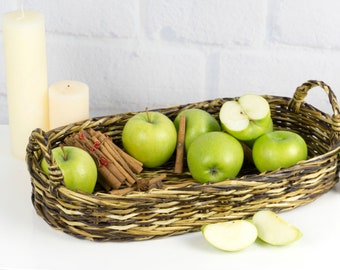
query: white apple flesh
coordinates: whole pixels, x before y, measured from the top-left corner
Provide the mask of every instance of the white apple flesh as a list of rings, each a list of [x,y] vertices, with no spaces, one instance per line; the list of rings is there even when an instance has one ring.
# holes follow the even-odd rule
[[[252,220],[256,227],[258,232],[258,237],[265,242],[272,245],[279,246],[287,245],[297,240],[303,236],[300,230],[283,219],[274,212],[269,210],[262,210],[255,213]]]
[[[256,241],[257,237],[257,230],[255,226],[250,222],[246,220],[237,220],[231,221],[217,223],[213,224],[209,224],[202,226],[201,230],[205,239],[213,246],[221,250],[226,251],[239,251],[244,249],[248,247]]]
[[[245,94],[238,98],[238,100],[234,100],[226,101],[222,106],[220,110],[219,116],[221,123],[222,128],[236,138],[242,141],[250,141],[254,140],[263,134],[273,130],[273,125],[270,108],[268,101],[260,95],[252,94]]]

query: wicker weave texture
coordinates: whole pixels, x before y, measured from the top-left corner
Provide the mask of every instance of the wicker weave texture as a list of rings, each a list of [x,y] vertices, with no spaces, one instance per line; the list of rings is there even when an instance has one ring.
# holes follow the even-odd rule
[[[163,188],[142,192],[135,191],[124,195],[114,195],[98,190],[93,196],[69,190],[62,183],[62,174],[57,165],[53,162],[52,149],[61,143],[67,136],[85,129],[92,128],[108,135],[119,145],[121,145],[121,133],[125,123],[135,112],[95,118],[61,127],[47,132],[40,129],[33,130],[27,146],[26,160],[32,184],[32,202],[38,214],[51,226],[75,237],[98,241],[121,241],[144,240],[182,234],[199,230],[202,225],[221,221],[248,218],[261,209],[270,209],[278,212],[287,211],[311,202],[331,189],[339,181],[340,121],[340,112],[336,97],[330,87],[321,81],[308,81],[297,88],[292,98],[264,95],[270,105],[275,129],[290,129],[300,134],[307,142],[309,153],[309,159],[288,168],[259,174],[252,168],[245,168],[237,178],[211,184],[200,184],[195,182],[187,170],[181,174],[173,173],[173,159],[163,166],[154,170],[146,169],[138,176],[142,178],[151,178],[163,173],[168,174]],[[223,103],[232,98],[220,98],[208,101],[157,109],[172,119],[182,110],[190,108],[200,108],[206,110],[217,118],[219,110]],[[326,114],[304,101],[310,89],[318,87],[328,95],[333,115]],[[50,166],[50,176],[48,177],[42,172],[39,163],[44,157]]]

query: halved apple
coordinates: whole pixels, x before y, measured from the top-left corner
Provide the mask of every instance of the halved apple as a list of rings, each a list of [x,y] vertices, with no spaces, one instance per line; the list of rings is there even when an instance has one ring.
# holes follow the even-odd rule
[[[269,244],[277,246],[281,246],[290,244],[302,237],[302,234],[300,230],[283,219],[274,212],[270,210],[260,210],[254,214],[252,220],[257,229],[258,233],[258,237],[263,241]]]
[[[213,246],[221,250],[226,251],[239,251],[244,249],[248,247],[256,241],[257,237],[257,230],[254,224],[249,221],[245,220],[234,220],[236,221],[218,222],[220,223],[209,224],[202,226],[201,230],[205,239]]]
[[[263,134],[273,130],[273,120],[272,122],[270,107],[268,101],[262,96],[255,94],[244,94],[237,99],[228,101],[225,102],[220,109],[219,116],[222,128],[237,139],[246,142],[251,142]]]

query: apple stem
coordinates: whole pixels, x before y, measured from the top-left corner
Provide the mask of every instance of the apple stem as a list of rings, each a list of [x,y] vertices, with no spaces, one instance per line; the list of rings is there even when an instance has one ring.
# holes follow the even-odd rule
[[[67,152],[65,150],[63,145],[61,145],[61,149],[63,153],[63,158],[65,162],[67,159]]]
[[[146,107],[145,112],[146,112],[147,120],[149,123],[151,122],[149,114],[148,107]]]

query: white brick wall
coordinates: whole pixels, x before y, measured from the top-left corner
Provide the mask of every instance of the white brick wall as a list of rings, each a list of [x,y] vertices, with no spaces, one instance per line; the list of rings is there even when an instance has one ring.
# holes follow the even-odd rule
[[[262,43],[265,28],[266,6],[264,0],[251,1],[247,0],[230,1],[220,0],[193,0],[187,1],[177,0],[167,1],[151,0],[146,2],[143,8],[145,17],[144,19],[147,36],[154,39],[162,39],[180,43],[189,42],[197,45],[220,46],[255,46]]]
[[[283,0],[279,1],[267,0],[84,0],[52,0],[48,1],[34,0],[24,0],[25,8],[41,11],[46,17],[48,74],[50,83],[60,80],[71,79],[83,81],[90,86],[91,100],[90,109],[91,117],[122,112],[174,105],[225,96],[232,97],[247,92],[252,92],[290,97],[297,86],[309,79],[322,80],[329,84],[340,98],[340,2],[335,0]],[[0,54],[0,124],[8,123],[3,53]],[[325,111],[330,112],[330,107],[326,95],[321,91],[313,90],[306,100]],[[17,8],[17,0],[0,0],[0,14]],[[2,36],[0,34],[0,50],[3,51]]]

